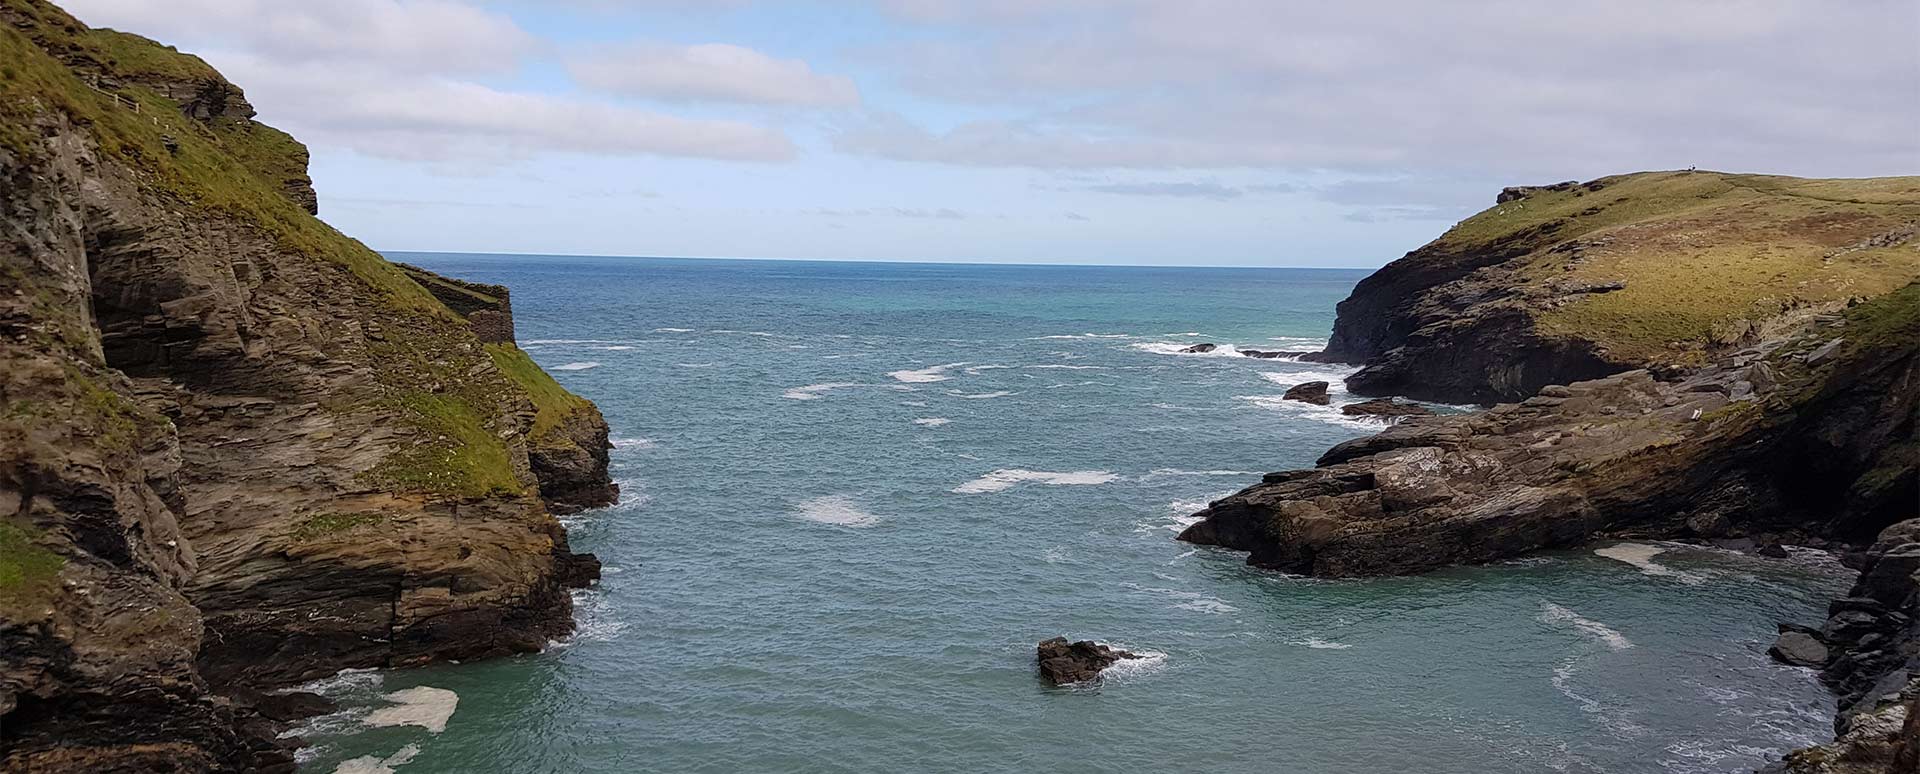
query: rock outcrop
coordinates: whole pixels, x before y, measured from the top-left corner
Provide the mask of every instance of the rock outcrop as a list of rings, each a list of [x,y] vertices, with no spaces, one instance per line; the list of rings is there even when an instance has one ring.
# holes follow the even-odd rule
[[[1491,403],[1524,399],[1548,384],[1567,384],[1640,368],[1665,373],[1700,367],[1862,298],[1877,296],[1920,279],[1920,255],[1910,245],[1920,214],[1920,178],[1817,180],[1704,172],[1659,172],[1610,177],[1584,183],[1506,189],[1497,204],[1363,280],[1340,306],[1327,350],[1305,359],[1364,364],[1346,383],[1358,395],[1394,395],[1450,403]]]
[[[1053,685],[1065,685],[1090,681],[1098,677],[1101,672],[1121,660],[1141,658],[1136,654],[1090,641],[1069,642],[1065,637],[1057,637],[1039,643],[1036,650],[1038,668],[1042,679]]]
[[[1330,384],[1324,381],[1312,381],[1298,384],[1288,389],[1283,395],[1283,399],[1299,401],[1320,405],[1329,405],[1330,399],[1328,392]]]
[[[1431,416],[1434,412],[1430,409],[1416,404],[1398,401],[1390,398],[1380,398],[1351,404],[1342,407],[1342,413],[1349,416],[1396,418],[1412,416]]]
[[[132,35],[88,28],[43,1],[0,0],[0,228],[0,625],[0,771],[291,770],[292,758],[274,723],[301,708],[257,701],[258,691],[354,667],[398,666],[536,650],[573,627],[567,585],[590,581],[598,562],[572,553],[551,510],[608,503],[606,425],[589,403],[566,392],[510,342],[478,338],[473,321],[373,252],[316,220],[302,146],[252,119],[242,93],[197,59]]]
[[[1311,469],[1269,474],[1263,482],[1211,505],[1180,539],[1250,551],[1250,563],[1303,574],[1337,576],[1417,573],[1454,563],[1491,561],[1538,549],[1579,544],[1601,535],[1714,538],[1792,530],[1852,541],[1867,541],[1885,525],[1916,515],[1916,424],[1920,408],[1920,283],[1813,325],[1803,333],[1742,352],[1720,364],[1668,382],[1640,370],[1543,390],[1534,398],[1470,415],[1409,418],[1379,434],[1334,446]],[[1847,344],[1816,365],[1809,356],[1842,337]]]

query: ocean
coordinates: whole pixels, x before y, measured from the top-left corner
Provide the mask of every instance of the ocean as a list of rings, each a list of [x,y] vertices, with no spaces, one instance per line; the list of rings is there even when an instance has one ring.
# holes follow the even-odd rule
[[[624,492],[621,505],[566,517],[575,550],[595,552],[607,566],[602,582],[576,594],[579,633],[537,655],[411,670],[351,672],[314,684],[344,709],[304,725],[306,771],[431,772],[1737,772],[1831,735],[1832,699],[1809,671],[1771,664],[1764,652],[1781,620],[1816,622],[1850,575],[1821,554],[1777,561],[1675,544],[1602,545],[1408,578],[1319,581],[1248,568],[1241,554],[1175,542],[1190,513],[1272,471],[1307,466],[1330,445],[1383,427],[1341,415],[1343,367],[1178,351],[1200,341],[1247,349],[1314,349],[1325,342],[1335,307],[1366,271],[957,265],[395,254],[439,273],[511,287],[521,346],[569,388],[598,402],[614,430],[613,472]],[[1113,643],[1143,654],[1089,687],[1047,688],[1035,677],[1034,643],[1056,635]],[[1308,379],[1333,381],[1332,408],[1279,400],[1285,388]]]

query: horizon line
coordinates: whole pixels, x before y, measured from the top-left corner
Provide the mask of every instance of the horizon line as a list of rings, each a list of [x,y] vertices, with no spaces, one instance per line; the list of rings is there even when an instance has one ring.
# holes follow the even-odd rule
[[[483,252],[447,250],[395,250],[375,249],[379,254],[461,255],[507,257],[554,258],[607,258],[657,260],[808,262],[815,263],[862,263],[922,265],[1121,268],[1221,269],[1275,269],[1377,272],[1383,266],[1296,266],[1262,265],[1061,263],[978,260],[933,260],[834,258],[779,258],[732,256],[676,256],[574,253]]]

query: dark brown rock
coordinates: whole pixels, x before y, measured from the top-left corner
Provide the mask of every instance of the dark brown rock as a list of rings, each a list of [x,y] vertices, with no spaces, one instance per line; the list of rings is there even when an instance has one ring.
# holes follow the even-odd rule
[[[1825,665],[1828,658],[1828,650],[1824,643],[1812,635],[1796,631],[1788,631],[1780,634],[1776,641],[1768,650],[1769,655],[1779,662],[1791,665],[1817,668]]]
[[[1351,416],[1397,417],[1416,416],[1429,416],[1434,413],[1425,407],[1416,404],[1401,402],[1388,398],[1382,398],[1342,406],[1342,413]]]
[[[1192,354],[1201,354],[1213,352],[1218,348],[1218,345],[1211,343],[1198,343],[1180,350],[1181,353]]]
[[[1288,389],[1283,395],[1283,399],[1300,401],[1320,405],[1327,405],[1331,402],[1328,393],[1329,383],[1324,381],[1312,381],[1296,385]]]
[[[1041,677],[1053,686],[1085,682],[1097,678],[1101,672],[1119,660],[1140,658],[1135,654],[1089,641],[1069,642],[1065,637],[1058,637],[1041,642],[1037,647],[1037,661]]]

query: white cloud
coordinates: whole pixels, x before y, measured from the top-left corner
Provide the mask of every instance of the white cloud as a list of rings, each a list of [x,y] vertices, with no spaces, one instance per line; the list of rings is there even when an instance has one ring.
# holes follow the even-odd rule
[[[682,46],[642,43],[602,48],[570,59],[568,67],[574,78],[587,87],[629,96],[683,100],[702,100],[827,107],[858,104],[859,92],[850,78],[816,73],[804,60],[778,59],[749,48],[724,44],[709,44]]]
[[[60,4],[89,25],[113,27],[169,42],[190,41],[195,45],[263,52],[285,62],[336,60],[386,64],[416,72],[451,73],[503,72],[516,66],[520,58],[537,47],[537,41],[505,15],[450,0],[327,0],[323,2],[287,2],[280,0],[65,0]]]
[[[796,156],[793,144],[782,132],[743,122],[684,118],[624,106],[560,96],[503,90],[458,80],[398,76],[383,70],[345,66],[288,65],[240,55],[216,56],[214,62],[238,82],[248,84],[257,107],[298,136],[375,155],[409,159],[487,158],[550,151],[631,155],[662,155],[750,161],[783,161]]]
[[[880,6],[917,21],[968,23],[972,32],[883,49],[877,61],[891,66],[908,89],[996,117],[943,127],[886,117],[847,130],[838,140],[842,150],[888,158],[960,165],[1054,168],[1221,169],[1240,167],[1558,179],[1648,168],[1699,166],[1824,175],[1920,172],[1920,148],[1911,131],[1920,121],[1920,58],[1910,40],[1919,17],[1911,0],[1709,0],[1687,3],[1645,0],[1566,4],[1515,0],[1439,3],[1422,0],[1357,0],[1340,3],[1252,2],[1241,0],[1050,0],[974,3],[957,0],[876,0]]]

